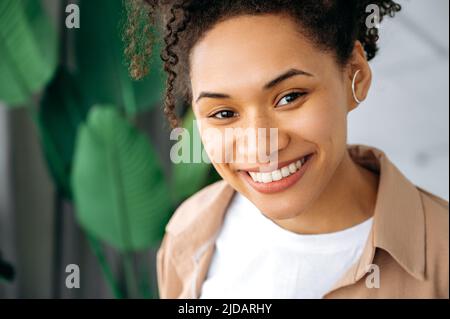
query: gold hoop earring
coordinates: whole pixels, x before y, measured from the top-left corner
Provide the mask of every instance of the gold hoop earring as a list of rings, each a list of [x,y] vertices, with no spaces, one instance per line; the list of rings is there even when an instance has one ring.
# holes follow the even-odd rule
[[[356,80],[358,75],[361,71],[362,70],[358,70],[355,74],[353,78],[352,85],[352,87],[353,97],[357,104],[361,104],[362,102],[362,101],[358,99],[356,92]]]

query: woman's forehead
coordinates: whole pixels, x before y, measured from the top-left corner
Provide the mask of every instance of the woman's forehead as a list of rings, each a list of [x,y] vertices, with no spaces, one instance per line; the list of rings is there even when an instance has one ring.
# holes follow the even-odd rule
[[[266,15],[264,16],[246,16],[229,19],[217,25],[204,36],[194,47],[191,54],[191,79],[194,91],[197,85],[202,85],[202,89],[207,89],[208,85],[220,86],[235,85],[242,85],[246,83],[252,83],[259,85],[266,82],[282,71],[295,68],[313,73],[311,69],[318,67],[318,59],[322,58],[320,50],[316,49],[306,38],[299,33],[296,24],[290,20],[276,15]],[[229,78],[233,79],[231,84]]]

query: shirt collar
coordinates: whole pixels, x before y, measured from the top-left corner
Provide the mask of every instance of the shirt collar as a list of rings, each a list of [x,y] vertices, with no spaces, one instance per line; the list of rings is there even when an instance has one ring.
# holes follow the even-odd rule
[[[372,246],[385,250],[411,275],[422,281],[425,277],[425,221],[424,210],[420,193],[418,189],[396,168],[382,151],[365,146],[352,146],[348,149],[355,162],[375,172],[380,176],[374,216],[374,224],[372,234]],[[370,251],[372,255],[363,255],[356,277],[363,275],[367,270],[368,262],[372,262],[374,252],[367,248],[366,253]]]

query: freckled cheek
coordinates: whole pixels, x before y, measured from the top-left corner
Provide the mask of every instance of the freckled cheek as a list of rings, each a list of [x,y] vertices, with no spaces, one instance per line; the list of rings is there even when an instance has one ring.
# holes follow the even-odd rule
[[[224,131],[214,128],[204,127],[200,132],[201,139],[206,152],[210,160],[218,172],[222,177],[226,176],[230,170],[229,163],[233,161],[233,159],[228,157],[233,154],[233,143],[228,142],[229,139],[226,138]]]
[[[340,143],[345,140],[346,132],[346,122],[345,117],[334,104],[319,103],[321,104],[310,105],[306,108],[302,109],[296,116],[292,116],[288,122],[289,124],[287,128],[295,138],[292,140],[302,140],[306,142],[312,143],[321,150],[319,151],[326,152],[331,148],[333,148],[335,143]]]
[[[222,137],[223,134],[219,130],[206,127],[205,129],[201,130],[200,134],[201,136],[202,142],[206,152],[211,161],[218,164],[224,162],[223,153],[224,145]]]

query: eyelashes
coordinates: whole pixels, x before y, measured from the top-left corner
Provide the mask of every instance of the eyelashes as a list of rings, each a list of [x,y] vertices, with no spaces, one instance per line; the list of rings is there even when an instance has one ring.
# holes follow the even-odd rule
[[[290,97],[292,98],[293,96],[293,100],[289,101],[282,105],[281,106],[287,105],[293,103],[300,98],[306,95],[308,93],[304,92],[293,92],[286,95],[277,103],[277,107],[279,106],[280,102]]]
[[[232,118],[237,116],[237,113],[233,111],[229,110],[222,110],[218,112],[217,112],[210,116],[211,118],[222,119],[227,119]]]
[[[293,104],[294,103],[298,100],[307,95],[307,92],[296,91],[287,94],[282,97],[278,102],[274,108],[278,108]],[[224,109],[217,112],[207,117],[219,120],[224,120],[233,118],[238,116],[239,115],[235,111],[231,110]]]

